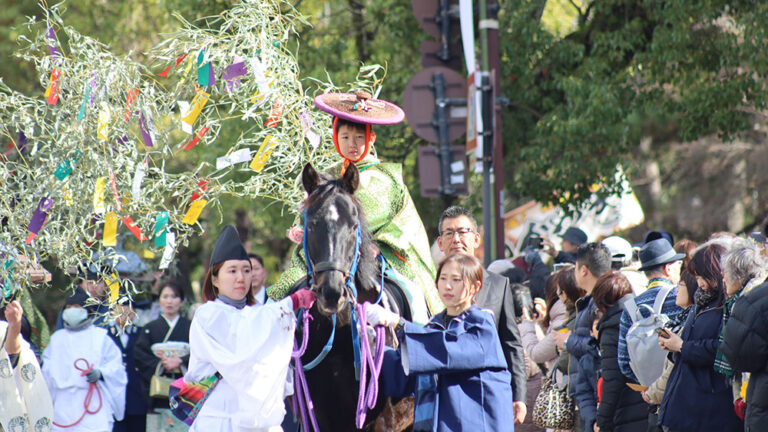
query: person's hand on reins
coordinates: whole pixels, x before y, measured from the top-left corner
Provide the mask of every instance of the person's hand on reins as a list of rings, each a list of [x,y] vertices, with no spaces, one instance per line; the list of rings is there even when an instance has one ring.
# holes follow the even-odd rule
[[[371,326],[382,325],[392,327],[396,326],[399,322],[401,318],[398,314],[387,310],[378,304],[370,304],[366,306],[367,321]]]

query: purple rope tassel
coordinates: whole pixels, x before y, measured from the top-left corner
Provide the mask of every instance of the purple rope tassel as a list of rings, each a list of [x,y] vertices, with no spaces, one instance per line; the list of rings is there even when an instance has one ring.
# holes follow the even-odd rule
[[[361,430],[364,426],[367,410],[374,408],[378,397],[379,388],[378,383],[383,361],[385,333],[385,327],[380,325],[375,327],[376,336],[375,343],[375,355],[371,353],[367,332],[365,326],[367,322],[366,311],[366,307],[367,303],[357,304],[357,311],[362,328],[359,333],[361,340],[360,346],[361,352],[361,367],[359,385],[358,403],[356,413],[356,427]],[[370,366],[370,378],[368,379],[368,369]]]
[[[315,432],[320,432],[314,412],[314,408],[308,388],[301,358],[305,352],[308,344],[309,332],[309,321],[313,318],[307,309],[302,315],[303,332],[301,345],[297,348],[295,340],[293,349],[291,356],[294,362],[294,394],[292,398],[292,403],[294,410],[298,410],[301,416],[302,426],[302,430],[307,432],[311,431],[308,426],[310,420]]]

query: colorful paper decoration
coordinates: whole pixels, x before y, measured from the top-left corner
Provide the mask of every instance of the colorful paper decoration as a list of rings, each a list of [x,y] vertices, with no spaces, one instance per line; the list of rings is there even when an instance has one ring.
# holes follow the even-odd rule
[[[132,196],[133,200],[139,200],[141,193],[141,187],[142,181],[145,175],[147,167],[147,159],[137,164],[136,170],[133,178],[132,187]]]
[[[189,134],[193,134],[193,125],[202,111],[203,108],[209,99],[210,95],[199,88],[196,95],[193,99],[187,112],[182,112],[182,129]]]
[[[58,43],[57,44],[57,39],[53,28],[49,26],[46,36],[47,41],[48,39],[49,49],[49,55],[54,57],[57,56],[61,56],[61,55],[57,47]]]
[[[201,86],[211,86],[215,85],[216,79],[214,70],[211,62],[203,64],[205,57],[205,49],[201,49],[199,53],[197,58],[198,68],[198,84]]]
[[[62,181],[68,177],[72,173],[73,169],[71,163],[69,159],[65,159],[65,160],[61,162],[57,169],[55,170],[54,175],[58,180]]]
[[[94,191],[93,202],[94,212],[97,214],[102,214],[106,212],[106,207],[104,195],[106,183],[106,177],[100,177],[96,179]]]
[[[51,73],[50,82],[49,86],[44,94],[47,99],[47,103],[51,105],[55,105],[58,103],[60,90],[59,88],[58,81],[61,75],[61,74],[55,67]]]
[[[91,86],[87,82],[84,87],[84,95],[83,100],[81,104],[79,114],[78,112],[77,120],[79,121],[83,120],[85,113],[86,106],[91,96]]]
[[[299,115],[302,125],[304,134],[308,139],[313,148],[317,148],[321,140],[319,135],[312,130],[313,125],[313,121],[311,116],[307,110],[303,110]]]
[[[152,123],[151,111],[147,110],[146,113],[142,110],[139,117],[139,125],[142,136],[143,142],[146,147],[153,147],[155,136]]]
[[[241,149],[222,157],[217,158],[216,165],[216,169],[219,170],[226,168],[234,164],[250,161],[251,157],[250,149]]]
[[[209,180],[210,179],[206,179],[202,180],[198,183],[197,188],[193,193],[191,199],[191,201],[195,201],[202,197],[206,191]]]
[[[226,82],[226,90],[230,92],[237,88],[240,83],[240,77],[247,74],[247,68],[245,63],[241,60],[240,60],[224,68],[222,72],[222,77]]]
[[[120,280],[117,274],[112,273],[109,275],[104,277],[104,280],[108,288],[110,295],[110,302],[115,303],[118,299],[119,296]]]
[[[119,219],[117,213],[111,211],[106,213],[104,226],[103,233],[103,246],[117,246],[117,241],[116,239],[117,235],[118,221]]]
[[[169,214],[166,210],[162,212],[159,212],[156,216],[154,242],[155,247],[163,247],[166,245],[167,231],[169,219]]]
[[[267,135],[261,145],[258,151],[251,162],[249,167],[253,170],[257,172],[261,172],[265,166],[276,145],[276,141],[274,140],[272,135]]]
[[[130,119],[131,112],[131,107],[134,103],[140,91],[136,88],[134,88],[133,91],[129,91],[127,97],[124,118],[127,123]]]
[[[204,136],[209,130],[211,128],[207,127],[202,127],[198,132],[182,149],[186,151],[191,149],[199,143]]]
[[[282,115],[283,111],[282,105],[279,98],[275,99],[275,100],[269,117],[265,123],[265,127],[276,128]]]
[[[121,219],[126,226],[134,235],[138,240],[143,242],[148,239],[142,232],[130,216],[123,216]]]
[[[109,106],[106,102],[101,102],[101,109],[98,118],[97,135],[99,139],[104,141],[108,140],[109,128],[109,123],[111,119],[111,115],[110,111]]]
[[[47,219],[48,215],[48,210],[50,210],[52,206],[53,200],[47,197],[43,197],[40,201],[32,217],[28,226],[28,230],[30,233],[25,242],[26,244],[30,244],[39,233]]]
[[[203,199],[200,199],[193,201],[189,209],[181,222],[190,225],[194,225],[199,217],[203,209],[207,202],[207,200]]]
[[[167,269],[172,261],[173,260],[176,242],[176,238],[175,233],[168,229],[166,236],[166,243],[161,260],[159,265],[159,269]]]
[[[118,211],[122,211],[122,206],[117,189],[114,172],[110,170],[109,172],[109,176],[111,187]]]

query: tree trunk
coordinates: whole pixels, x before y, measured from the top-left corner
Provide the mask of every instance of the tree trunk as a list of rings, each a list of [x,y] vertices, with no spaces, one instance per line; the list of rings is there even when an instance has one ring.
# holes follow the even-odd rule
[[[370,57],[367,44],[369,36],[366,27],[365,17],[364,15],[365,9],[364,0],[348,0],[351,17],[351,24],[356,46],[357,55],[360,62],[367,62]]]

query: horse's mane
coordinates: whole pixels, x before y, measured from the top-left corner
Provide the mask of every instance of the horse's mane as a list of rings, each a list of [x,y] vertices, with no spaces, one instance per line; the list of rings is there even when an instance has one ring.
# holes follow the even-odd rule
[[[313,192],[305,199],[299,208],[303,211],[309,208],[320,204],[331,198],[335,194],[340,194],[348,197],[357,210],[359,218],[361,233],[360,258],[356,278],[358,283],[358,288],[366,290],[373,290],[378,270],[372,251],[373,239],[368,224],[365,212],[358,198],[353,194],[348,193],[342,186],[342,180],[334,177],[327,174],[319,173],[321,181]]]

